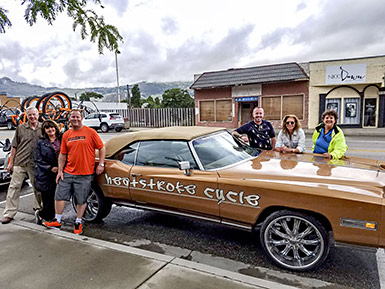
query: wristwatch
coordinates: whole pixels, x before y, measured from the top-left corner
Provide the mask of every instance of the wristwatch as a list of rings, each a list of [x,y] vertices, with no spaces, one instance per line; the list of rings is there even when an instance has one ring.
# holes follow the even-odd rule
[[[99,166],[104,167],[105,167],[105,164],[103,163],[99,163]]]

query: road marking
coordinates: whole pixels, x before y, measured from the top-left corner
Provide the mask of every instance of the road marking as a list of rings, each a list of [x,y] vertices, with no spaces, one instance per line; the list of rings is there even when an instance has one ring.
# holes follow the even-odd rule
[[[32,195],[34,195],[34,193],[30,193],[25,195],[20,196],[20,198],[23,198],[28,197]],[[1,200],[0,205],[6,203],[6,200],[2,201]]]
[[[385,249],[378,249],[376,254],[377,260],[377,264],[379,277],[380,287],[381,289],[385,289]]]

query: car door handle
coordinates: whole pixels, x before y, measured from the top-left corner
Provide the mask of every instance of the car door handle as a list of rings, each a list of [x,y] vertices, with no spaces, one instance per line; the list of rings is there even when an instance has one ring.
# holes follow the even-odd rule
[[[142,174],[131,173],[131,176],[134,177],[138,176],[142,176]]]

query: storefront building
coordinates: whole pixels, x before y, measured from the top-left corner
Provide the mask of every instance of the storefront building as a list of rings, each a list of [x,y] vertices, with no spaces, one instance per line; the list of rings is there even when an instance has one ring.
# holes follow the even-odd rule
[[[20,98],[18,97],[8,97],[6,93],[7,92],[0,92],[0,104],[3,108],[18,107],[19,107],[20,103]]]
[[[321,115],[323,111],[331,108],[337,110],[339,117],[338,122],[339,126],[349,128],[376,128],[385,126],[385,90],[384,86],[385,64],[385,56],[376,56],[360,58],[323,61],[315,61],[309,62],[310,83],[309,86],[309,128],[314,128],[317,124],[321,122]]]
[[[216,126],[230,128],[236,128],[245,123],[251,120],[251,110],[256,106],[263,107],[265,112],[265,119],[269,120],[275,128],[279,128],[283,117],[287,114],[295,114],[300,120],[303,127],[307,128],[308,124],[308,115],[309,89],[308,84],[309,78],[306,72],[307,66],[302,66],[296,63],[286,63],[274,65],[262,66],[239,69],[231,69],[223,71],[206,72],[196,77],[195,81],[190,88],[194,89],[196,124],[204,126]]]

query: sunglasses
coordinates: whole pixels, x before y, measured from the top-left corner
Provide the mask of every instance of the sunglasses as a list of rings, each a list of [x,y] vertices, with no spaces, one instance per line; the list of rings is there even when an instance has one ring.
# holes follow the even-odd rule
[[[287,125],[291,124],[292,125],[296,124],[295,123],[294,121],[287,121],[286,124]]]

